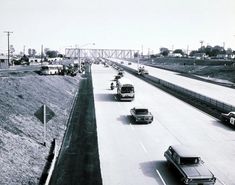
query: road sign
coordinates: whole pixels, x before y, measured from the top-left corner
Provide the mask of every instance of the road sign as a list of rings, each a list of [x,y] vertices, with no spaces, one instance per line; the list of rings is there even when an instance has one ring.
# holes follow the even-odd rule
[[[44,123],[44,105],[43,105],[33,114],[43,123]],[[46,123],[52,119],[55,115],[55,113],[47,106],[45,106],[46,108]]]
[[[53,118],[55,114],[50,108],[45,105],[42,105],[34,114],[44,125],[44,146],[46,146],[46,123]]]

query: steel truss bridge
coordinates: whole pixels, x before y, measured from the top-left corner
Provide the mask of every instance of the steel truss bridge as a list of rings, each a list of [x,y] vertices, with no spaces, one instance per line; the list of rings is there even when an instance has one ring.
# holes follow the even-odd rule
[[[65,57],[72,58],[84,58],[88,57],[93,58],[117,58],[126,59],[130,59],[134,58],[134,54],[140,52],[137,50],[131,50],[113,49],[90,49],[72,48],[66,48],[65,51]]]

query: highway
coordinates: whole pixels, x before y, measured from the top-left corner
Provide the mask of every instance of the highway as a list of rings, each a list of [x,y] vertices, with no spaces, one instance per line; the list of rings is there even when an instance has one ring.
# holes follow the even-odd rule
[[[134,82],[136,95],[134,101],[130,102],[120,102],[115,99],[116,89],[110,91],[110,84],[117,72],[112,67],[106,68],[102,65],[92,64],[93,90],[94,94],[99,151],[101,170],[103,185],[141,185],[145,184],[152,185],[176,185],[180,184],[178,175],[176,175],[174,170],[168,166],[163,155],[168,146],[176,144],[186,145],[195,149],[208,167],[214,174],[217,178],[217,184],[235,185],[234,177],[235,175],[235,131],[224,125],[214,118],[164,92],[149,84],[131,75],[126,73],[125,76]],[[129,110],[135,106],[141,106],[149,108],[154,117],[153,123],[148,125],[143,124],[139,125],[131,123],[129,116],[131,111]]]
[[[202,81],[190,78],[185,77],[179,74],[179,73],[161,69],[148,66],[144,67],[149,71],[149,75],[151,75],[163,80],[164,80],[184,88],[189,89],[193,91],[201,94],[211,98],[225,103],[231,105],[235,106],[235,89],[230,88]],[[139,65],[136,63],[132,63],[132,65],[127,65],[128,63],[126,60],[123,65],[125,65],[134,69],[137,70]],[[111,60],[116,61],[120,63],[120,60],[116,59]]]

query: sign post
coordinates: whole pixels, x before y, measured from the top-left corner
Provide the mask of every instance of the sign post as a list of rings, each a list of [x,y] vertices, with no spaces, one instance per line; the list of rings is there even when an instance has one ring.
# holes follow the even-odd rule
[[[47,131],[46,125],[48,121],[52,119],[55,115],[55,114],[49,107],[48,108],[45,104],[41,106],[34,114],[43,124],[43,128],[44,132],[43,137],[43,145],[46,146],[46,129]]]
[[[46,106],[44,103],[43,108],[43,117],[44,131],[44,141],[43,145],[46,146]]]

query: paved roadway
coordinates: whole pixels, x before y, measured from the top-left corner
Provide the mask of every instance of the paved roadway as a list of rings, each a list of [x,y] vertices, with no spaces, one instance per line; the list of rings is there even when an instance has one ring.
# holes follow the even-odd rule
[[[218,179],[216,184],[235,185],[234,177],[235,175],[235,131],[224,125],[214,118],[152,86],[137,78],[129,74],[124,75],[135,83],[136,96],[135,100],[131,102],[122,102],[116,101],[115,96],[116,90],[109,90],[111,81],[117,72],[111,68],[106,68],[101,65],[92,64],[93,83],[98,137],[98,142],[103,185],[141,185],[145,184],[152,185],[163,185],[164,181],[168,185],[178,185],[177,176],[171,168],[167,164],[163,154],[169,145],[178,144],[187,145],[194,148],[198,152],[209,168],[215,175]],[[154,120],[152,124],[146,125],[138,125],[130,123],[129,114],[130,109],[135,106],[143,106],[149,108],[154,116]]]
[[[235,89],[230,88],[210,83],[194,79],[189,78],[179,75],[179,73],[161,69],[148,66],[144,67],[149,71],[149,75],[151,75],[174,84],[185,88],[201,94],[214,99],[225,103],[231,105],[235,106]],[[136,63],[132,63],[132,65],[128,65],[128,67],[130,67],[137,70],[137,69],[139,65]],[[123,64],[127,66],[128,62],[127,61]],[[115,61],[121,61],[117,59],[116,59],[112,59]]]

